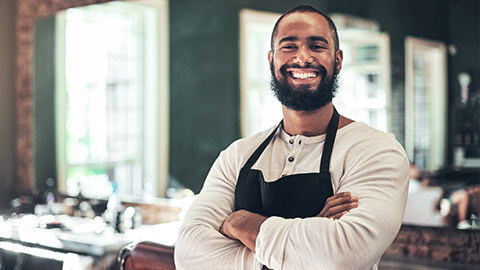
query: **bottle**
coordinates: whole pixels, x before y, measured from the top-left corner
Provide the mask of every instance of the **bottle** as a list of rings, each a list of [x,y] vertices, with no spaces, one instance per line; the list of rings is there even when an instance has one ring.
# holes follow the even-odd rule
[[[113,228],[118,232],[122,231],[121,230],[120,226],[121,220],[121,214],[123,210],[123,206],[117,193],[117,189],[115,183],[111,183],[112,187],[112,192],[108,198],[107,206],[105,211],[103,215],[106,223]]]
[[[472,214],[470,218],[471,220],[471,228],[474,229],[479,229],[478,219],[476,215],[474,214]]]
[[[57,200],[57,198],[54,185],[55,185],[55,181],[51,178],[47,178],[45,184],[46,182],[46,187],[44,191],[43,192],[41,200],[46,206],[47,212],[50,214],[58,214],[55,208],[55,203]]]

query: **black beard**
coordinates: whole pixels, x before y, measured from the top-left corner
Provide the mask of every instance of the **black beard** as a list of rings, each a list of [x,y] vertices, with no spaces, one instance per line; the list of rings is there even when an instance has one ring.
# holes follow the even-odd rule
[[[336,68],[335,64],[332,76],[326,78],[326,69],[322,66],[313,67],[319,71],[319,76],[322,76],[321,81],[317,89],[310,89],[306,86],[294,89],[290,85],[287,80],[288,72],[285,70],[290,67],[299,67],[297,66],[289,66],[283,65],[280,71],[283,76],[279,81],[275,76],[273,64],[270,65],[271,73],[271,77],[270,86],[276,97],[282,104],[288,108],[298,111],[312,111],[323,107],[330,102],[331,102],[336,93],[338,86],[338,82]],[[313,66],[307,66],[303,68],[309,68]]]

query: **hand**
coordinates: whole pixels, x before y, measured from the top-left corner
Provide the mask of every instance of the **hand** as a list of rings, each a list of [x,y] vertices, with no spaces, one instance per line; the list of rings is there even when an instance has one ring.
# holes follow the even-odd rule
[[[354,196],[351,196],[350,192],[342,192],[344,193],[339,193],[332,196],[327,199],[325,203],[324,207],[321,212],[316,217],[325,217],[334,219],[338,219],[348,212],[352,209],[358,207],[358,197]]]
[[[261,224],[266,220],[266,217],[244,210],[238,210],[229,215],[220,227],[219,231],[226,236],[232,239],[241,241],[244,245],[252,251],[255,252],[255,244],[260,228]]]

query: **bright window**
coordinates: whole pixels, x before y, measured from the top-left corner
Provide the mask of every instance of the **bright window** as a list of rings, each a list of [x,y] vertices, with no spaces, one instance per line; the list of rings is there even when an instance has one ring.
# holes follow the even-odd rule
[[[57,155],[60,183],[60,188],[71,195],[81,194],[88,197],[107,197],[112,191],[127,195],[157,195],[157,185],[161,176],[157,168],[162,161],[158,152],[159,138],[164,134],[158,134],[159,117],[165,117],[158,108],[160,96],[166,96],[167,88],[160,84],[158,76],[161,64],[157,61],[160,55],[159,48],[162,41],[158,27],[160,21],[158,8],[125,2],[112,2],[112,3],[69,9],[57,16],[57,87],[56,98],[57,116]]]

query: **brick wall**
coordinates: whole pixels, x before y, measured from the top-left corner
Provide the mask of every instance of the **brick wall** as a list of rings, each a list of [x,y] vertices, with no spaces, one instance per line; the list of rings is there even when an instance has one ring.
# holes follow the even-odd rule
[[[394,241],[385,254],[388,256],[401,257],[408,257],[420,259],[429,259],[435,261],[467,263],[472,264],[480,264],[480,230],[460,230],[449,228],[424,227],[408,225],[403,225],[399,233]]]

